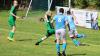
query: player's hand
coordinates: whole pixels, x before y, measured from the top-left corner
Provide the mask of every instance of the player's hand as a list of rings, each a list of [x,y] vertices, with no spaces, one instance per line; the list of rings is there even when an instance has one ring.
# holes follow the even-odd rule
[[[21,17],[16,16],[16,18],[20,19],[19,18]]]

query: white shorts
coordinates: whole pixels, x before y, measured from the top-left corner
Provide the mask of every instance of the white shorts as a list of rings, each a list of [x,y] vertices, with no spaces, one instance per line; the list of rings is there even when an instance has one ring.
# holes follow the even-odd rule
[[[77,35],[78,34],[76,29],[71,29],[69,32],[69,37],[73,37]]]
[[[56,39],[60,38],[60,37],[64,39],[66,39],[66,30],[64,29],[58,29],[57,31],[56,29],[55,37],[56,35]]]

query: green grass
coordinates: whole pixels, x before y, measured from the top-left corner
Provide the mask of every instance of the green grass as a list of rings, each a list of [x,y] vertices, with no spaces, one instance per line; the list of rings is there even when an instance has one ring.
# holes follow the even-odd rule
[[[40,23],[39,18],[43,16],[44,11],[33,11],[33,13],[29,13],[28,18],[24,20],[20,19],[17,20],[16,25],[17,29],[14,38],[15,36],[16,41],[14,42],[9,42],[6,37],[8,36],[9,28],[7,23],[9,12],[7,11],[0,11],[0,56],[56,56],[56,50],[54,40],[54,35],[50,37],[50,38],[46,40],[38,46],[36,46],[34,45],[37,40],[41,37],[45,35],[45,26],[41,21]],[[68,45],[66,52],[67,50],[67,55],[70,56],[100,56],[100,31],[97,31],[89,29],[78,27],[78,31],[79,33],[83,33],[87,35],[87,37],[82,39],[77,39],[81,41],[80,42],[85,44],[85,46],[80,46],[76,48],[69,37],[67,37],[67,41]],[[21,16],[25,14],[21,12],[18,12],[18,15],[22,15]]]

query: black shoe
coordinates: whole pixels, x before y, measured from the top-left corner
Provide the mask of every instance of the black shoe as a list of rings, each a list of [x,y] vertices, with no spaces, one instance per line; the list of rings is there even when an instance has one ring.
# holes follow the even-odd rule
[[[35,45],[39,45],[39,42],[36,42]]]
[[[56,54],[59,56],[61,56],[61,53],[59,52]]]
[[[54,40],[55,44],[57,41],[58,40]]]
[[[63,51],[62,54],[62,56],[66,56],[65,51]]]

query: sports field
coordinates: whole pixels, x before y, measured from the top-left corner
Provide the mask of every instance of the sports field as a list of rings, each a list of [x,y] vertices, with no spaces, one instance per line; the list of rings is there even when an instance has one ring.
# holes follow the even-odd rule
[[[10,42],[7,40],[8,32],[9,32],[8,21],[7,21],[8,19],[9,11],[7,11],[3,10],[5,11],[0,11],[0,56],[56,56],[56,51],[55,44],[54,39],[55,41],[55,37],[54,35],[40,44],[41,45],[37,46],[34,45],[36,41],[40,38],[45,35],[45,29],[46,31],[44,23],[39,21],[39,18],[43,16],[44,12],[45,11],[31,11],[33,12],[29,13],[28,18],[23,20],[21,19],[17,19],[16,25],[17,29],[15,35],[15,37],[14,35],[16,41],[14,42]],[[74,45],[71,40],[68,36],[68,32],[67,35],[67,40],[68,46],[66,52],[67,50],[67,55],[70,56],[100,56],[100,31],[93,30],[80,27],[76,27],[78,28],[78,32],[80,33],[84,33],[87,37],[85,38],[77,39],[84,45],[82,45],[78,47],[74,46]],[[18,14],[20,16],[24,15],[24,12],[19,11]]]

